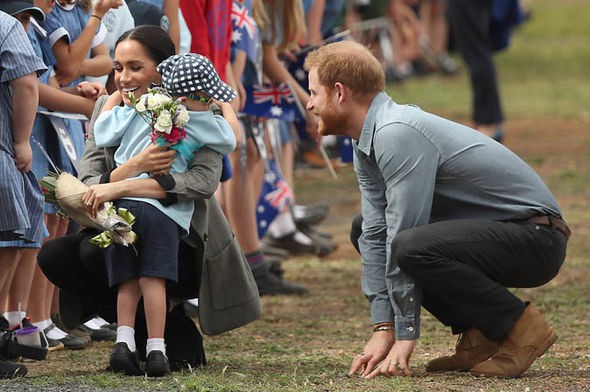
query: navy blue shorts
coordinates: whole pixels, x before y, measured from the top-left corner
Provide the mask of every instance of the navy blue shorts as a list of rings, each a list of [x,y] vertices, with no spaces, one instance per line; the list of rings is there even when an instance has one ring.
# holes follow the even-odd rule
[[[127,208],[137,218],[132,228],[139,238],[134,245],[137,252],[137,255],[132,246],[126,247],[119,244],[113,244],[105,249],[105,258],[109,284],[112,287],[129,279],[147,276],[162,278],[176,282],[178,278],[178,262],[180,235],[180,228],[174,221],[151,204],[139,201],[125,199],[121,199],[114,202],[117,207]]]

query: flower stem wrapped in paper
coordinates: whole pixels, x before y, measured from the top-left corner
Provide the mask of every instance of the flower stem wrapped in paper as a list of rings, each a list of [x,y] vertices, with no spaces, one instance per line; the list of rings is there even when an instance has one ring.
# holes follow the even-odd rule
[[[123,208],[117,209],[112,202],[105,202],[98,211],[96,217],[92,217],[87,206],[82,202],[82,197],[89,188],[70,173],[62,172],[58,173],[51,173],[39,180],[46,201],[56,206],[61,213],[69,217],[81,225],[103,231],[102,233],[94,237],[89,241],[105,248],[114,242],[126,246],[132,245],[138,237],[131,229],[136,218],[127,210]]]

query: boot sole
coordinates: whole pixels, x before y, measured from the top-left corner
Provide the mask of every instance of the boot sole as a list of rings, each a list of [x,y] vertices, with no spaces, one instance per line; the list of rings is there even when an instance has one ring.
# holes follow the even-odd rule
[[[475,376],[497,377],[500,378],[513,378],[517,377],[521,375],[528,370],[534,361],[538,358],[545,354],[550,347],[554,344],[558,337],[554,331],[548,336],[540,347],[536,354],[531,356],[524,369],[510,373],[502,373],[500,374],[481,372],[471,370],[471,374]]]

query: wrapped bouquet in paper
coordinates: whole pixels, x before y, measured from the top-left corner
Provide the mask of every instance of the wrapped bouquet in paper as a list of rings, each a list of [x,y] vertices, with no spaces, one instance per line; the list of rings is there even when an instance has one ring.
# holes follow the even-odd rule
[[[90,241],[104,248],[114,242],[126,246],[132,245],[136,241],[137,236],[132,229],[135,218],[129,211],[123,208],[117,209],[112,202],[105,202],[94,218],[90,213],[87,206],[82,202],[82,197],[89,188],[70,173],[62,172],[58,174],[54,173],[44,177],[39,181],[46,201],[56,206],[61,213],[69,217],[81,225],[103,231],[102,233],[94,237]]]

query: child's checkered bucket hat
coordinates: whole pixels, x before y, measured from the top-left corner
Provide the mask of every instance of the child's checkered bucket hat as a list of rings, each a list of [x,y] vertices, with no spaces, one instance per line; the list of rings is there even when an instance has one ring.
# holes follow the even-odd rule
[[[176,55],[170,57],[163,61],[157,66],[157,71],[162,75],[162,87],[167,90],[169,94],[177,96],[187,96],[194,93],[201,92],[212,98],[221,102],[228,102],[234,99],[237,94],[234,89],[222,81],[213,66],[210,60],[204,56],[193,53]]]

